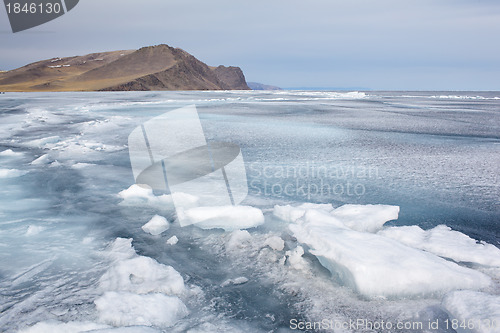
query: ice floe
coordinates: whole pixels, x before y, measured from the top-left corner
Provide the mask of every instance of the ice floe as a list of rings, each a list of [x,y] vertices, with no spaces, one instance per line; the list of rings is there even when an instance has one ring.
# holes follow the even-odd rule
[[[158,215],[155,215],[149,222],[142,226],[142,230],[152,235],[159,235],[169,229],[170,226],[166,218]]]
[[[454,230],[444,225],[440,225],[428,230],[424,230],[417,226],[412,226],[392,227],[382,230],[377,234],[394,239],[402,243],[415,248],[421,249],[439,256],[451,259],[457,262],[465,262],[483,265],[500,267],[500,249],[493,245],[482,242],[478,243],[477,241],[462,233]]]
[[[351,214],[347,214],[346,222],[341,218],[322,209],[308,209],[303,216],[289,225],[290,230],[299,243],[307,245],[310,253],[316,256],[322,265],[328,269],[341,282],[367,297],[392,297],[421,296],[445,292],[458,289],[480,289],[491,285],[491,279],[482,273],[456,264],[424,251],[412,248],[392,239],[380,235],[353,230],[347,227],[349,221],[356,218]],[[396,211],[388,205],[386,214],[381,212],[382,208],[376,208],[377,215],[392,218]],[[375,209],[373,206],[360,210],[362,218],[366,214],[366,210]],[[289,261],[293,262],[299,253],[293,256],[290,253]],[[380,225],[378,220],[373,224]]]
[[[129,188],[118,193],[118,197],[122,199],[121,205],[128,206],[150,206],[162,210],[174,209],[173,197],[175,197],[176,203],[182,203],[182,207],[196,207],[198,202],[198,198],[192,195],[184,193],[175,193],[171,195],[164,194],[158,196],[154,194],[152,189],[146,185],[142,185],[133,184]]]
[[[169,245],[176,245],[178,243],[178,239],[175,235],[171,237],[165,242]]]
[[[273,211],[273,215],[287,222],[293,222],[302,217],[306,211],[311,209],[323,211],[328,213],[344,225],[356,231],[371,232],[375,232],[380,229],[388,221],[398,219],[399,210],[399,206],[379,205],[359,205],[347,204],[335,209],[331,204],[321,204],[305,203],[295,207],[290,205],[282,206],[276,205]]]
[[[151,258],[137,255],[131,246],[131,240],[117,239],[111,248],[111,256],[119,256],[120,260],[117,260],[100,279],[99,284],[102,289],[108,291],[127,291],[142,294],[154,292],[165,293],[171,295],[181,295],[185,290],[184,282],[182,277],[173,267],[161,264]]]
[[[32,165],[43,165],[51,163],[52,161],[49,155],[47,154],[45,154],[37,158],[30,163]]]
[[[151,258],[137,255],[131,245],[132,239],[117,238],[109,247],[105,255],[112,260],[111,266],[101,277],[99,281],[100,288],[104,291],[103,295],[94,301],[101,322],[116,326],[142,325],[168,327],[173,325],[188,314],[188,309],[179,297],[186,292],[183,278],[174,268],[159,263]]]
[[[360,205],[346,204],[332,211],[330,214],[334,217],[342,221],[342,223],[351,229],[364,232],[375,232],[380,229],[387,222],[391,220],[397,220],[399,213],[399,206],[379,205]]]
[[[182,215],[183,220],[187,221],[187,224],[193,224],[203,229],[213,229],[218,228],[223,229],[226,231],[231,231],[239,229],[244,229],[256,227],[264,223],[264,216],[261,210],[257,208],[249,206],[214,206],[210,207],[198,207],[185,210],[179,210],[177,215]]]
[[[330,212],[334,210],[333,206],[330,204],[319,204],[305,203],[295,207],[290,205],[281,206],[277,205],[274,206],[273,215],[284,221],[289,222],[293,222],[298,219],[301,218],[308,209],[316,209],[325,211]]]

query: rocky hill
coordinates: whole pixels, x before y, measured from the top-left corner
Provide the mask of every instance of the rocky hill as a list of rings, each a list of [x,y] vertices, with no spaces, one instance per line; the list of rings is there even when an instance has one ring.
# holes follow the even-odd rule
[[[11,71],[0,72],[0,91],[120,91],[179,90],[249,90],[244,75],[239,67],[210,67],[183,50],[163,44],[156,46],[145,47],[138,50],[129,50],[97,53],[81,56],[62,58],[55,58],[36,62]]]
[[[282,90],[282,88],[276,86],[268,85],[260,83],[254,82],[247,82],[248,87],[253,90]]]

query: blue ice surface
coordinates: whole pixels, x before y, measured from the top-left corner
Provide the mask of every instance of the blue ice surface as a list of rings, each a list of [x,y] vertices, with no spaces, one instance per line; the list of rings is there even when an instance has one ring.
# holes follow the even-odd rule
[[[244,203],[266,209],[276,204],[310,202],[332,203],[336,206],[346,203],[400,205],[401,213],[396,225],[419,225],[426,229],[443,223],[474,238],[498,245],[500,237],[500,182],[500,93],[444,92],[375,92],[346,95],[332,92],[155,92],[107,93],[11,93],[0,96],[0,152],[9,149],[24,154],[17,156],[0,156],[0,168],[27,171],[23,176],[0,179],[0,326],[13,329],[49,319],[60,313],[59,320],[73,320],[81,317],[71,309],[78,303],[80,313],[93,312],[95,293],[92,288],[106,267],[95,253],[116,237],[131,237],[138,252],[173,266],[206,292],[206,301],[227,317],[252,323],[254,329],[265,331],[287,327],[288,318],[306,316],[289,304],[300,301],[278,290],[271,282],[257,279],[241,288],[225,289],[217,287],[236,268],[205,249],[200,239],[215,232],[195,231],[186,234],[177,247],[164,248],[139,229],[155,211],[146,207],[121,207],[117,193],[134,183],[126,147],[128,134],[144,121],[173,109],[192,104],[197,105],[207,141],[227,141],[239,144],[243,152],[248,177],[249,195]],[[34,165],[29,163],[44,154],[49,154],[48,164]],[[239,267],[241,275],[251,275],[251,268]],[[274,321],[265,316],[270,313],[275,314]],[[73,167],[78,163],[88,163],[80,168]]]

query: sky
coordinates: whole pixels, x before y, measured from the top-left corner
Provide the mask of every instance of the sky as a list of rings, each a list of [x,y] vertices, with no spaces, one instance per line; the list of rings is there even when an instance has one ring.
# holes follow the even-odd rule
[[[10,70],[34,61],[56,57],[83,55],[93,52],[132,49],[163,43],[183,49],[209,65],[231,65],[241,67],[248,81],[254,81],[286,88],[313,88],[365,90],[500,90],[500,0],[265,0],[240,1],[234,0],[80,0],[79,4],[68,13],[50,22],[23,32],[12,33],[7,17],[5,8],[0,8],[0,70]]]

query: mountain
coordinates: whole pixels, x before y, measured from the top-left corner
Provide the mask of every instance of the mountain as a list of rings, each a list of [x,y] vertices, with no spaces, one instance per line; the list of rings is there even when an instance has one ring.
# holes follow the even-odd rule
[[[35,62],[14,70],[4,72],[0,72],[0,91],[125,91],[174,90],[249,90],[243,73],[239,67],[210,67],[181,49],[163,45],[144,47],[138,50],[127,50],[87,54],[89,55],[63,58],[56,58]]]
[[[247,82],[248,87],[253,90],[282,90],[282,88],[270,85],[254,82]]]

